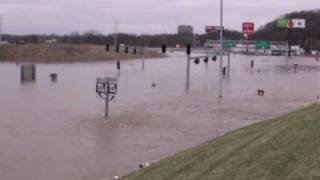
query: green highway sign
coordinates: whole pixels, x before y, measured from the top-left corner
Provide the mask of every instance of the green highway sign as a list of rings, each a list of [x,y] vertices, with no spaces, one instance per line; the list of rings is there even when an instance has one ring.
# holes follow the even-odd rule
[[[289,26],[289,19],[284,19],[286,18],[282,19],[279,19],[277,22],[277,27],[280,28],[288,28]]]
[[[271,49],[271,42],[269,41],[256,41],[256,49],[259,50],[267,50]]]
[[[224,47],[227,48],[232,48],[236,47],[236,42],[232,40],[225,40],[224,43]]]

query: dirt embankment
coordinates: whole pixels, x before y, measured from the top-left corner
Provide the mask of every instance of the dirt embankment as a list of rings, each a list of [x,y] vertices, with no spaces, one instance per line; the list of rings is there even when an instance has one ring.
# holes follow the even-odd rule
[[[133,53],[133,48],[129,48],[129,53],[127,54],[123,52],[119,53],[114,52],[114,50],[106,51],[104,46],[94,45],[78,45],[56,44],[28,44],[24,45],[12,45],[0,46],[0,62],[36,62],[40,63],[73,62],[82,62],[101,61],[118,59],[122,60],[131,59],[141,58],[141,54],[138,53],[134,55]],[[149,50],[145,50],[145,58],[153,58],[162,57],[159,53]]]

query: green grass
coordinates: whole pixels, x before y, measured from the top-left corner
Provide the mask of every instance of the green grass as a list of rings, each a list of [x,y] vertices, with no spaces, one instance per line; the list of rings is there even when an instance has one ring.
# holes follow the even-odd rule
[[[156,164],[123,178],[130,180],[215,180],[228,180],[232,179],[241,180],[254,180],[285,179],[289,180],[302,179],[320,179],[320,105],[312,105],[301,110],[287,114],[278,118],[262,122],[230,133],[192,149],[179,153],[176,155],[163,160]]]

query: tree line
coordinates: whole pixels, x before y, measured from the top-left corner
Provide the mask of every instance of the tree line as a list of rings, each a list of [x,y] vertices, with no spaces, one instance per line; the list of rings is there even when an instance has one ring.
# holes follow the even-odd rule
[[[320,10],[314,10],[312,11],[304,11],[287,14],[274,20],[259,28],[249,39],[256,40],[285,41],[288,41],[288,29],[278,28],[276,24],[278,19],[283,18],[301,18],[306,19],[307,24],[305,29],[294,29],[292,33],[292,39],[293,45],[299,45],[309,52],[312,50],[320,50]],[[159,47],[163,44],[173,47],[179,44],[183,46],[187,44],[191,44],[195,46],[202,46],[208,40],[219,40],[219,33],[205,34],[147,34],[137,35],[133,34],[119,33],[117,38],[119,44],[124,44],[134,46],[140,46]],[[3,39],[11,43],[21,42],[28,43],[42,43],[47,41],[45,40],[56,39],[59,43],[74,44],[96,44],[101,45],[114,43],[114,34],[105,35],[96,30],[89,30],[84,33],[73,32],[66,35],[25,35],[21,36],[15,35],[4,35]],[[224,29],[224,38],[228,40],[240,40],[244,38],[241,32],[232,30]]]
[[[121,33],[117,34],[117,44],[124,44],[132,46],[140,46],[159,47],[163,44],[173,47],[179,44],[183,46],[187,44],[190,44],[198,46],[202,46],[208,39],[217,40],[219,39],[219,33],[205,34],[153,34],[146,34],[138,35],[132,34]],[[3,39],[11,43],[31,43],[35,44],[40,43],[44,43],[50,40],[55,39],[58,43],[73,44],[90,44],[103,45],[108,44],[113,45],[115,36],[114,34],[105,35],[95,30],[90,30],[83,33],[73,32],[69,34],[65,35],[38,35],[34,34],[30,35],[11,35],[7,34],[3,35]],[[225,38],[232,40],[238,40],[243,36],[240,32],[229,30],[224,30]]]
[[[307,11],[295,12],[287,14],[272,21],[263,26],[257,30],[253,36],[253,39],[258,40],[282,41],[289,41],[289,30],[285,28],[277,28],[277,20],[282,18],[291,19],[306,19],[306,29],[293,29],[292,34],[292,41],[293,45],[299,45],[303,48],[308,52],[312,50],[320,50],[320,10],[314,10],[312,11]]]

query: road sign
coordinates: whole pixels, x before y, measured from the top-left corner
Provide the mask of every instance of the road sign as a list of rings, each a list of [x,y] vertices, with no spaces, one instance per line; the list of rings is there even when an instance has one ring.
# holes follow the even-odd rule
[[[97,78],[96,83],[96,93],[101,97],[105,97],[107,93],[108,94],[114,95],[117,94],[117,78],[109,77],[105,77],[107,78]]]
[[[301,28],[302,29],[306,27],[306,20],[304,19],[292,19],[291,22],[292,20],[293,28]]]
[[[280,28],[289,28],[294,29],[292,28],[300,29],[304,29],[306,26],[306,20],[304,19],[289,19],[283,18],[285,19],[279,19],[277,22],[277,27]]]
[[[205,30],[207,34],[208,33],[215,33],[220,32],[221,27],[219,26],[206,26]]]
[[[280,28],[288,28],[289,26],[289,19],[283,18],[285,19],[279,19],[277,22],[277,27]]]
[[[242,26],[242,32],[245,34],[249,34],[254,33],[255,29],[255,27],[254,23],[250,22],[244,22]]]
[[[256,41],[256,49],[259,50],[267,50],[271,49],[271,42],[269,41]]]
[[[117,78],[109,77],[105,77],[107,78],[97,78],[96,83],[96,92],[100,98],[105,99],[105,117],[108,117],[109,113],[109,101],[113,99],[114,99],[115,95],[116,97],[117,91]]]
[[[236,47],[236,42],[232,40],[225,40],[224,43],[224,47],[227,48],[232,48]]]

